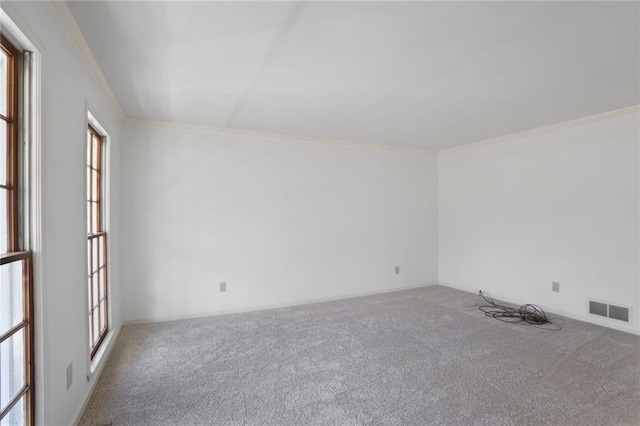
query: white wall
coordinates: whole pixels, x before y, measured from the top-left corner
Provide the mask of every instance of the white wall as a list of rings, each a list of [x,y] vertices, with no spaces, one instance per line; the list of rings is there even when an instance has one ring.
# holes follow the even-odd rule
[[[475,292],[480,289],[510,301],[536,303],[550,311],[628,331],[640,332],[639,294],[639,119],[637,112],[586,123],[507,142],[441,153],[439,158],[440,182],[440,283]],[[633,329],[613,320],[599,320],[586,314],[586,298],[600,299],[632,307]],[[552,280],[560,283],[560,293],[551,292]]]
[[[473,291],[480,288],[511,300],[537,303],[553,311],[588,320],[585,310],[587,296],[632,306],[635,332],[639,332],[639,160],[637,115],[613,118],[495,145],[442,154],[438,160],[432,155],[339,146],[301,143],[183,129],[127,124],[121,131],[120,120],[79,57],[46,2],[3,2],[2,7],[38,48],[42,62],[42,235],[37,268],[43,278],[36,283],[38,339],[36,343],[38,424],[68,424],[84,402],[92,384],[83,378],[88,369],[87,338],[84,152],[87,103],[111,136],[111,272],[113,328],[119,327],[122,317],[131,320],[191,316],[303,302],[440,282]],[[67,391],[65,372],[68,363],[74,363],[74,385]],[[551,281],[561,282],[561,293],[550,292]],[[227,281],[228,293],[218,293],[218,282]],[[393,266],[401,265],[401,274],[394,274]]]
[[[123,129],[123,182],[123,300],[124,318],[128,320],[176,318],[281,305],[435,283],[437,278],[437,158],[431,154],[304,143],[201,131],[126,123]],[[218,293],[221,281],[227,282],[228,293]],[[401,267],[400,275],[393,272],[397,264]]]
[[[118,238],[119,218],[118,212],[120,120],[66,35],[49,5],[44,2],[12,2],[2,1],[2,8],[40,52],[41,74],[41,183],[42,233],[36,259],[35,301],[37,306],[36,321],[36,396],[38,424],[55,425],[69,424],[87,396],[92,382],[87,382],[88,362],[88,328],[86,244],[86,189],[85,185],[87,104],[112,137],[110,145],[112,159],[111,168],[111,268],[110,276],[114,309],[112,317],[114,329],[120,325],[119,298]],[[66,390],[66,368],[71,362],[74,367],[73,385]]]

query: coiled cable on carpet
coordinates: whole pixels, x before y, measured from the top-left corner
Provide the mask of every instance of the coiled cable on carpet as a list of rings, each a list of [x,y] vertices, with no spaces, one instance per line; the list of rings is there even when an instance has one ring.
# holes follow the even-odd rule
[[[497,320],[504,322],[517,323],[521,322],[541,328],[551,330],[561,330],[560,325],[553,323],[547,316],[542,308],[533,304],[526,304],[516,308],[496,303],[491,297],[487,296],[480,290],[479,295],[488,304],[479,306],[479,309],[484,312],[486,316],[492,317]]]

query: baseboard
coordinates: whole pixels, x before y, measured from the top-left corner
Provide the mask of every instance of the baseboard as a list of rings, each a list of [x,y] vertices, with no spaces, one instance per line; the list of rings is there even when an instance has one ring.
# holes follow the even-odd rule
[[[72,425],[77,426],[87,406],[91,400],[96,385],[99,380],[101,375],[115,345],[121,330],[121,326],[114,330],[114,333],[108,342],[99,364],[96,367],[91,376],[91,378],[88,391],[82,403],[76,411],[72,419]]]
[[[640,330],[635,329],[632,325],[619,324],[609,322],[612,320],[601,319],[584,314],[582,315],[567,311],[555,309],[548,309],[544,306],[543,308],[548,314],[560,316],[587,323],[598,325],[603,327],[636,335],[640,335]],[[491,297],[514,305],[522,305],[527,303],[531,303],[531,301],[527,301],[491,291],[486,293]],[[474,289],[446,282],[439,282],[438,285],[474,294],[478,294],[478,289]]]
[[[369,296],[426,287],[438,285],[438,281],[430,283],[406,286],[363,292],[353,293],[331,297],[307,299],[297,301],[275,304],[259,305],[233,309],[229,309],[207,312],[181,315],[154,317],[136,319],[123,321],[123,326],[129,325],[162,322],[189,319],[249,312],[253,312],[290,307],[318,303]]]

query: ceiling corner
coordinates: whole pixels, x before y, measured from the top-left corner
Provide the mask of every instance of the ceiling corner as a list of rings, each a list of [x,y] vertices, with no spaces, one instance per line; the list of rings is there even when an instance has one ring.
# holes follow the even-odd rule
[[[121,120],[125,120],[125,114],[97,62],[85,38],[75,20],[68,6],[66,1],[61,1],[47,0],[47,2],[63,27],[67,35],[72,42],[82,59],[111,104]]]

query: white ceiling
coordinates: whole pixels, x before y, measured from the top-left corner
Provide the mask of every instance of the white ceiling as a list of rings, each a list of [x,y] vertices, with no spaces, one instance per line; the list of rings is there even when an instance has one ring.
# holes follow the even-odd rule
[[[69,2],[69,6],[94,55],[127,117],[226,127],[274,133],[408,147],[441,149],[640,104],[639,71],[640,3],[580,2],[179,2],[147,2]]]

